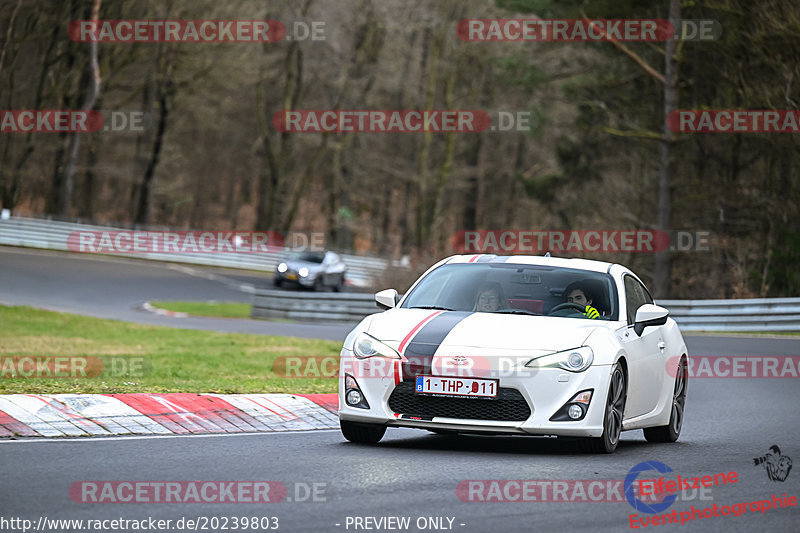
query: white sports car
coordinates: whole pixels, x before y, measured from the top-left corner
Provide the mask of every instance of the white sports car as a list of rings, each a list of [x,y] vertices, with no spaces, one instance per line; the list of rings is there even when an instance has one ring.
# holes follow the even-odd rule
[[[347,336],[341,354],[339,392],[341,431],[348,441],[377,444],[388,427],[420,428],[435,432],[540,435],[583,437],[589,451],[611,454],[618,446],[621,430],[643,429],[647,441],[672,442],[678,439],[682,425],[687,387],[686,370],[688,351],[678,327],[665,309],[656,305],[645,286],[631,271],[621,265],[588,260],[532,256],[459,255],[444,259],[425,272],[401,299],[393,288],[376,293],[376,302],[387,311],[368,316]]]

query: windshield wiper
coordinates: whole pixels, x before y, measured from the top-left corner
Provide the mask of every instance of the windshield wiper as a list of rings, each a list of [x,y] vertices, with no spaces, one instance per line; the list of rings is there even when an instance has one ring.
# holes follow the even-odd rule
[[[434,310],[455,311],[455,309],[447,308],[448,307],[434,306],[412,306],[409,308],[414,309],[419,309]]]
[[[494,313],[499,314],[519,314],[537,316],[543,316],[541,315],[530,311],[518,309],[513,309],[515,310],[509,310],[497,311]]]

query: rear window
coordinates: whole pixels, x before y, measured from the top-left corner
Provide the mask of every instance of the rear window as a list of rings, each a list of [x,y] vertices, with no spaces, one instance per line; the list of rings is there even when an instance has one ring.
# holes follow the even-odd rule
[[[325,255],[324,253],[307,252],[300,252],[293,255],[290,259],[301,261],[320,264],[323,262]]]

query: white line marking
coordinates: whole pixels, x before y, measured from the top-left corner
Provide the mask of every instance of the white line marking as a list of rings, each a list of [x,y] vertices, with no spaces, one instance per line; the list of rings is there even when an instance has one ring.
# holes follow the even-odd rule
[[[256,289],[254,285],[229,278],[223,275],[213,273],[181,264],[169,263],[168,268],[190,276],[197,277],[221,283],[230,288],[249,294],[254,294]]]

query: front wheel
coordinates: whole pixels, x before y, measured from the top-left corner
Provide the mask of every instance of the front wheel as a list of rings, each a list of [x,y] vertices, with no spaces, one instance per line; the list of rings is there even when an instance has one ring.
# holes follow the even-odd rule
[[[625,375],[619,363],[616,363],[612,371],[605,411],[602,436],[597,438],[589,438],[585,440],[585,449],[592,453],[604,453],[609,454],[614,452],[618,446],[621,432],[627,392]]]
[[[350,442],[366,444],[375,444],[379,442],[385,434],[386,428],[385,426],[374,424],[358,423],[342,420],[340,420],[340,426],[343,436]]]
[[[672,407],[670,419],[668,425],[648,428],[643,429],[645,439],[649,442],[675,442],[679,438],[682,426],[688,382],[688,376],[687,361],[685,357],[681,357],[678,367],[672,401]]]

